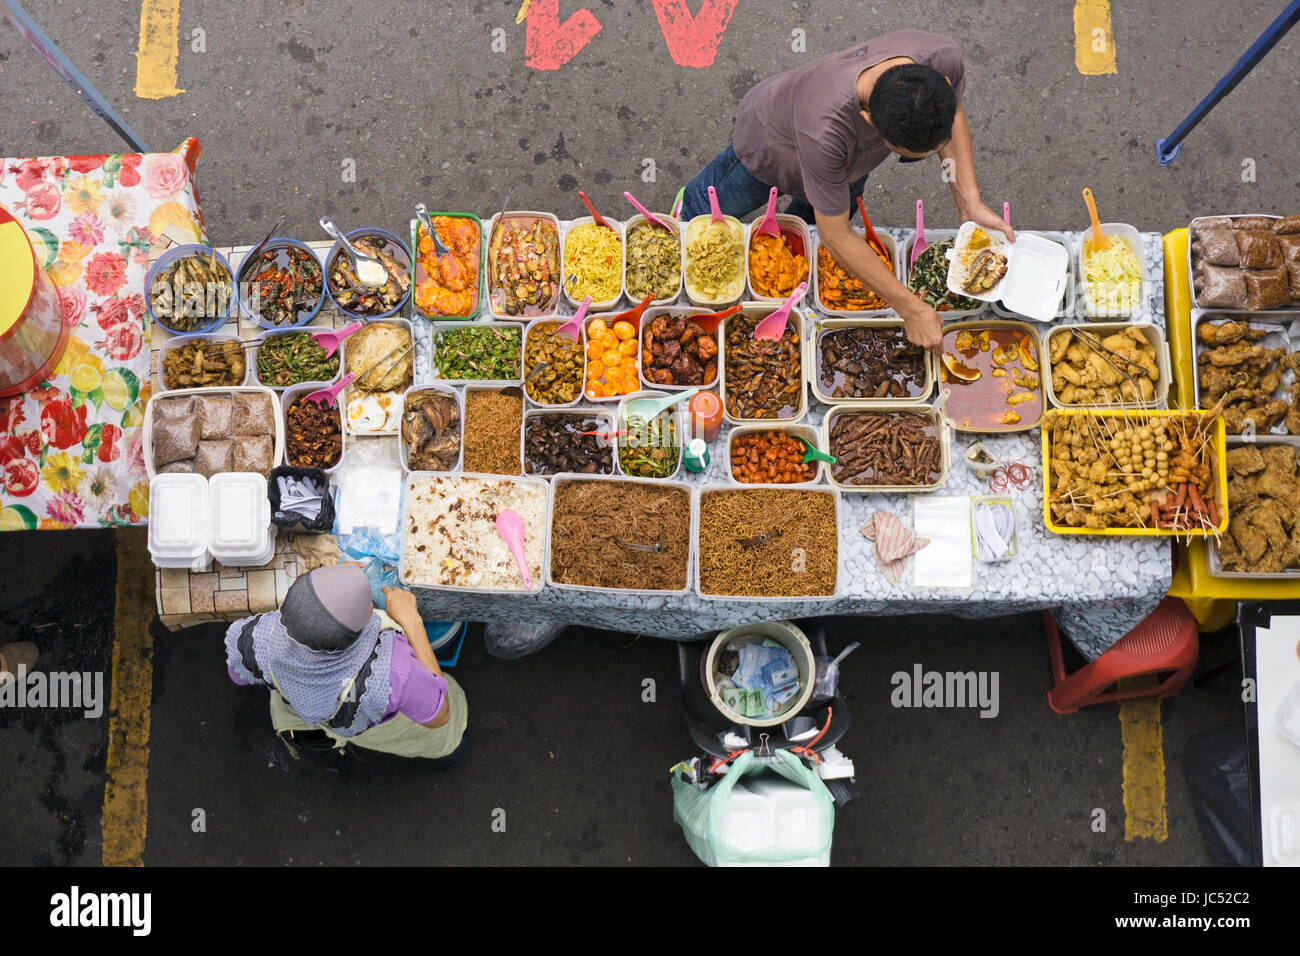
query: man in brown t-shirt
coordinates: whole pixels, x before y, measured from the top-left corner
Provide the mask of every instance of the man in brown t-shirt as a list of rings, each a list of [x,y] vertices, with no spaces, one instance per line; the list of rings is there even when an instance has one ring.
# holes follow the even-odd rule
[[[868,173],[894,152],[906,163],[938,154],[951,170],[950,184],[961,221],[971,220],[1015,238],[1009,226],[981,200],[975,180],[969,126],[960,101],[965,86],[962,50],[949,38],[918,31],[893,32],[762,81],[748,92],[739,105],[732,143],[686,187],[681,215],[687,219],[709,211],[707,186],[715,186],[723,213],[742,217],[765,203],[772,186],[793,198],[787,211],[817,224],[820,239],[845,269],[881,294],[905,321],[909,339],[931,348],[941,344],[942,324],[939,314],[901,284],[849,226],[856,196],[862,195]]]

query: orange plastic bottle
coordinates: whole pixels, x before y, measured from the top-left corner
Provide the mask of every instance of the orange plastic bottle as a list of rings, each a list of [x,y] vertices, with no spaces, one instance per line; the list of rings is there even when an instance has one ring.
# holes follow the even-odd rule
[[[710,443],[718,437],[723,419],[723,409],[721,401],[717,394],[711,391],[703,391],[692,397],[689,403],[689,409],[693,436],[701,438]]]

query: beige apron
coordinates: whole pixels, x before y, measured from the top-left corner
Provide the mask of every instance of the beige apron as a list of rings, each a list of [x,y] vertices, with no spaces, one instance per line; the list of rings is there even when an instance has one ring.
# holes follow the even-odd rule
[[[293,711],[280,691],[272,673],[268,673],[273,689],[270,694],[270,712],[275,732],[321,730],[334,740],[337,749],[349,743],[372,750],[408,757],[434,759],[450,755],[460,744],[467,726],[467,699],[462,689],[452,676],[443,672],[448,690],[447,696],[449,716],[447,723],[440,727],[430,728],[415,722],[401,713],[352,737],[344,737],[325,724],[310,727]],[[378,611],[384,626],[400,630],[383,611]],[[339,707],[343,705],[351,686],[350,682],[340,694]],[[417,661],[414,666],[424,666]]]

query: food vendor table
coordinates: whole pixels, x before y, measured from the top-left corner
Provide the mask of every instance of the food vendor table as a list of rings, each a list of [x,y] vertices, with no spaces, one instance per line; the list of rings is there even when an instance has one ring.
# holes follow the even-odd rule
[[[521,625],[576,624],[684,640],[734,625],[763,620],[829,615],[863,616],[936,613],[979,619],[1054,607],[1062,627],[1084,654],[1094,659],[1151,612],[1168,590],[1171,576],[1170,547],[1164,539],[1122,536],[1057,536],[1043,526],[1039,432],[1035,431],[1002,436],[955,435],[952,453],[953,468],[938,494],[976,495],[989,490],[960,460],[978,436],[999,460],[1021,461],[1031,466],[1037,480],[1029,490],[1008,492],[1016,504],[1018,555],[1007,562],[974,565],[973,589],[968,593],[913,590],[906,581],[890,585],[876,565],[869,542],[857,529],[874,510],[890,510],[912,525],[909,496],[901,494],[845,494],[839,534],[842,592],[836,600],[803,602],[715,601],[693,597],[658,597],[587,592],[549,588],[533,596],[470,594],[415,588],[423,616],[429,619],[463,619]],[[1163,327],[1161,237],[1154,233],[1142,235],[1151,296],[1135,321],[1148,319]],[[691,483],[724,482],[723,430],[705,475],[685,475]],[[819,425],[826,407],[814,402],[807,421]],[[897,240],[909,233],[890,229]]]
[[[0,400],[0,530],[93,528],[143,523],[148,516],[148,487],[142,453],[143,408],[149,396],[149,320],[142,293],[151,246],[165,233],[175,241],[207,241],[193,171],[200,152],[198,141],[189,138],[176,152],[0,159],[0,201],[22,223],[59,294],[70,339],[53,378],[21,396]]]

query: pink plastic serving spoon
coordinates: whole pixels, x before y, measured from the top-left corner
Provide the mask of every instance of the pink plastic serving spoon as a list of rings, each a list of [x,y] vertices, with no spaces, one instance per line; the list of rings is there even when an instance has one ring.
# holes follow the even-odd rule
[[[726,222],[719,206],[715,187],[711,185],[708,188],[708,194],[710,203],[712,222],[716,224]]]
[[[524,549],[525,526],[522,516],[514,510],[506,509],[496,516],[495,523],[497,533],[508,546],[512,553],[526,589],[533,590],[533,582],[528,569]]]
[[[318,345],[325,349],[326,358],[333,356],[342,342],[349,336],[363,327],[364,322],[356,321],[337,331],[327,330],[313,332],[312,337]]]
[[[775,209],[778,192],[777,187],[771,187],[765,214],[756,231],[779,239],[781,235],[775,216]]]
[[[583,320],[592,302],[592,297],[588,294],[581,303],[574,316],[558,327],[555,334],[564,334],[576,342],[580,337]]]
[[[629,202],[649,223],[663,227],[671,233],[676,235],[678,231],[677,223],[671,221],[662,219],[650,212],[638,202],[634,196],[628,191],[625,191],[623,195]]]
[[[1009,202],[1004,202],[1003,207],[1003,218],[1005,223],[1009,225],[1010,223],[1010,219]]]
[[[915,264],[920,255],[929,247],[924,236],[923,201],[918,199],[916,205],[916,232],[909,262],[909,271]]]
[[[303,400],[315,402],[322,408],[328,408],[335,404],[337,395],[355,379],[355,374],[350,372],[336,383],[323,389],[316,390],[306,394]]]
[[[803,295],[807,288],[807,282],[801,282],[786,301],[773,312],[757,324],[753,333],[753,339],[761,340],[779,341],[784,333],[790,312],[793,306]]]

